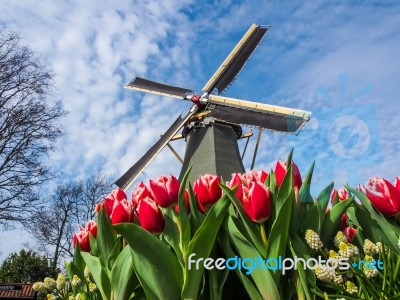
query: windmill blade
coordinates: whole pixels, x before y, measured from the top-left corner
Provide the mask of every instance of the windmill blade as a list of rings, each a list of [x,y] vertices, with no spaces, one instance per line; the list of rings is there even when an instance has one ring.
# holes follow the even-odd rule
[[[153,81],[138,77],[135,77],[129,84],[125,85],[125,88],[130,89],[151,93],[159,95],[167,96],[176,98],[181,99],[185,99],[187,95],[191,94],[195,91],[188,89],[182,88],[169,85]]]
[[[210,94],[215,88],[217,89],[219,94],[228,86],[229,86],[236,77],[243,67],[267,31],[271,26],[265,26],[253,24],[228,56],[210,79],[203,88],[203,92],[204,91]]]
[[[231,98],[213,95],[209,95],[207,103],[215,105],[209,115],[211,117],[229,122],[240,124],[260,127],[276,131],[291,133],[299,131],[302,127],[310,118],[311,112],[278,106]]]
[[[161,151],[169,142],[180,129],[190,118],[194,114],[197,109],[198,108],[194,106],[183,119],[180,115],[171,126],[165,133],[130,169],[115,182],[117,186],[125,190],[127,190],[136,179],[143,171],[149,164]]]

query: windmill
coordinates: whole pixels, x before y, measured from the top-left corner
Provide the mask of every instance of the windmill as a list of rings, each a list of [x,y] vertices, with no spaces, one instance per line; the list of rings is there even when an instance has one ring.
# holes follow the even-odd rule
[[[245,172],[238,146],[237,138],[249,137],[252,133],[242,134],[242,125],[260,128],[251,168],[253,168],[256,154],[261,135],[262,129],[288,133],[297,133],[310,118],[311,113],[307,111],[225,97],[220,95],[234,80],[270,27],[253,24],[203,88],[203,95],[198,95],[193,90],[164,84],[137,77],[124,87],[129,89],[166,96],[193,102],[193,105],[184,117],[179,116],[155,144],[123,175],[114,184],[126,190],[136,179],[165,146],[171,147],[169,142],[182,137],[186,139],[186,150],[180,175],[180,179],[188,168],[193,166],[188,180],[192,182],[200,175],[208,173],[220,175],[229,180],[233,172]],[[212,94],[215,90],[218,95]],[[182,133],[177,133],[183,128]]]

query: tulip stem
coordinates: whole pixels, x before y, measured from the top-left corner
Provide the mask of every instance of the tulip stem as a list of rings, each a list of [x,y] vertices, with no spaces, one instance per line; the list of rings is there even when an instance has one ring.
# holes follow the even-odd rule
[[[393,274],[393,278],[395,282],[396,280],[396,279],[399,273],[400,267],[400,256],[399,258],[398,256],[397,261],[394,273]]]
[[[299,200],[299,191],[298,187],[294,187],[294,192],[296,204],[299,208],[300,205]]]
[[[260,222],[260,231],[262,240],[265,247],[267,247],[267,242],[268,244],[267,237],[265,227],[265,225],[263,221],[261,224]]]

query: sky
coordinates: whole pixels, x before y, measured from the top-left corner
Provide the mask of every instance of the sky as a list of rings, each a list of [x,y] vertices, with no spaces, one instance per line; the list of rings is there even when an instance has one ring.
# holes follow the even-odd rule
[[[297,136],[267,131],[263,132],[255,168],[269,170],[274,167],[277,160],[285,160],[290,149],[294,148],[294,160],[304,175],[312,163],[316,162],[311,192],[316,195],[333,180],[339,189],[345,182],[351,185],[361,184],[373,176],[384,177],[393,182],[399,174],[400,160],[398,159],[400,118],[398,117],[400,88],[400,30],[400,4],[395,1],[309,1],[300,4],[293,1],[194,1],[190,0],[140,1],[102,1],[0,0],[0,24],[20,33],[23,43],[31,47],[56,74],[54,94],[50,101],[61,100],[69,115],[61,121],[65,134],[57,143],[55,152],[49,156],[49,163],[61,178],[80,178],[100,169],[116,179],[143,155],[169,127],[179,114],[186,114],[191,104],[179,100],[126,90],[122,87],[137,76],[199,91],[236,44],[252,23],[272,26],[232,86],[225,92],[226,96],[312,111],[311,120]],[[179,175],[180,164],[166,147],[139,179],[146,180],[165,174]],[[19,251],[30,238],[23,231],[0,232],[0,262],[11,252]],[[254,137],[250,142],[244,162],[246,169],[250,166],[255,144]],[[176,150],[183,156],[184,141],[172,142]],[[243,150],[243,141],[239,145]],[[243,128],[246,133],[250,128]]]

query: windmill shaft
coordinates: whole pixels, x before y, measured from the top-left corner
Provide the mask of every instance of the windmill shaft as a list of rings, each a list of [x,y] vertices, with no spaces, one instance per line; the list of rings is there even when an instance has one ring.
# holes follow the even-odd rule
[[[235,132],[231,126],[219,123],[211,123],[210,125],[201,127],[194,128],[189,134],[187,138],[187,145],[183,164],[180,175],[180,179],[182,179],[188,168],[192,166],[188,179],[192,184],[201,175],[210,174],[214,174],[222,176],[224,180],[230,180],[232,173],[238,172],[243,174],[244,168],[240,155]]]

